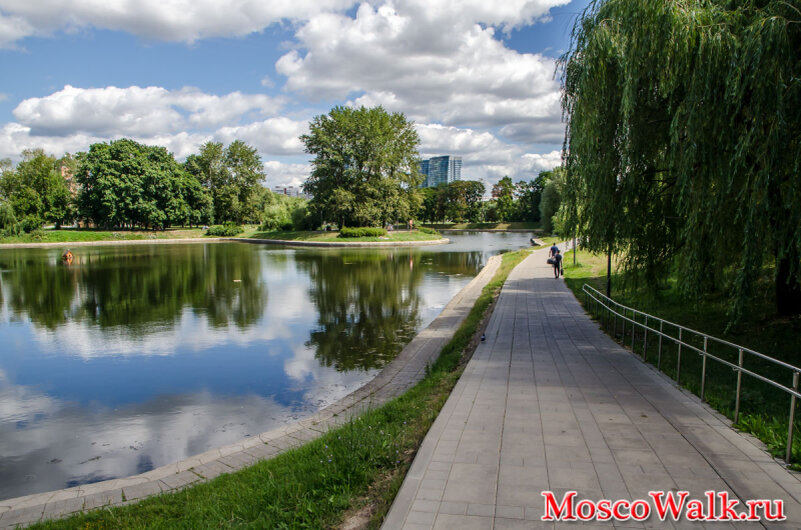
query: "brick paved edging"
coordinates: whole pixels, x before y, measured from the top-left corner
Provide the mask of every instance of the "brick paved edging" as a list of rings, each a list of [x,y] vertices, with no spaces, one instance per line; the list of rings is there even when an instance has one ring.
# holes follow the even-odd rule
[[[150,496],[166,492],[173,492],[193,484],[207,481],[221,474],[232,472],[301,445],[344,423],[369,408],[378,406],[401,394],[424,377],[427,365],[433,362],[469,313],[483,288],[493,277],[501,262],[501,256],[492,256],[479,274],[452,299],[437,318],[416,336],[375,378],[359,389],[310,417],[287,426],[282,427],[134,476],[0,501],[0,529],[30,524],[43,520],[64,517],[74,513],[102,507],[129,504]]]

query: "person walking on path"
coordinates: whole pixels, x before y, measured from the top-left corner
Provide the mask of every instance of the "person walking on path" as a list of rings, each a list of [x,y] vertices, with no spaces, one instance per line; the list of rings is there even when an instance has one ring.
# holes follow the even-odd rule
[[[560,274],[563,274],[562,267],[562,256],[558,247],[554,244],[549,251],[549,256],[548,263],[552,264],[554,269],[554,277],[559,278]]]

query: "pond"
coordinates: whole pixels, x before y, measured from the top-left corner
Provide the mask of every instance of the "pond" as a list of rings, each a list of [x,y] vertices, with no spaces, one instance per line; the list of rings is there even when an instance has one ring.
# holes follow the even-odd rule
[[[352,392],[374,377],[480,270],[492,254],[528,246],[528,233],[450,235],[451,245],[396,249],[292,249],[236,243],[208,243],[75,247],[75,261],[69,266],[60,263],[61,249],[0,249],[0,499],[132,475],[271,429],[309,415]]]

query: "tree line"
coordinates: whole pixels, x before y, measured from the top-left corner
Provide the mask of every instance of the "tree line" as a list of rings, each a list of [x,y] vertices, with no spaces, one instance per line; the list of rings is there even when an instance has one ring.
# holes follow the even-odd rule
[[[540,222],[543,229],[548,232],[558,231],[562,224],[559,215],[564,172],[559,168],[549,171],[542,171],[534,180],[514,182],[507,175],[491,187],[492,199],[482,200],[486,190],[484,183],[479,181],[457,181],[435,187],[422,189],[422,207],[418,216],[422,220],[434,223],[448,222],[468,222],[472,223],[517,221],[522,222]]]
[[[216,222],[259,223],[269,205],[281,201],[262,185],[265,176],[261,159],[256,149],[237,139],[228,146],[210,141],[180,164],[164,147],[144,145],[130,139],[121,139],[112,142],[92,144],[87,151],[57,158],[38,149],[24,151],[16,167],[7,160],[0,162],[0,228],[6,232],[32,231],[47,223],[60,227],[80,220],[104,228],[131,228],[164,229],[170,226],[194,226]]]
[[[656,0],[609,0],[592,2],[574,26],[571,48],[563,58],[563,106],[567,122],[565,156],[567,175],[565,188],[569,228],[584,236],[590,250],[621,254],[628,276],[658,288],[673,272],[686,295],[726,293],[732,322],[737,320],[749,300],[762,290],[761,279],[771,277],[778,314],[801,314],[801,92],[801,2],[797,0],[690,0],[678,3]]]
[[[305,190],[313,196],[309,204],[310,216],[338,223],[342,226],[381,226],[414,218],[429,222],[458,222],[539,221],[542,216],[541,197],[548,196],[546,216],[549,224],[559,207],[559,195],[547,192],[547,187],[557,188],[554,172],[543,172],[534,181],[514,183],[507,176],[492,188],[493,200],[483,201],[485,186],[481,181],[456,181],[433,188],[420,188],[423,178],[419,171],[420,158],[418,148],[420,141],[415,129],[402,113],[389,113],[380,106],[372,108],[335,107],[328,114],[315,117],[310,124],[310,132],[301,137],[308,154],[313,155],[311,177],[306,181]]]
[[[273,194],[262,185],[265,176],[262,161],[256,149],[238,139],[227,146],[210,141],[180,164],[164,147],[144,145],[128,138],[90,145],[89,150],[57,159],[40,149],[25,151],[16,167],[5,160],[0,175],[0,229],[6,232],[31,231],[49,222],[58,227],[79,220],[103,228],[131,228],[164,229],[170,226],[192,226],[214,223],[261,223],[263,230],[311,230],[332,222],[341,227],[381,227],[415,218],[431,222],[469,222],[540,221],[550,230],[557,224],[563,177],[560,170],[541,173],[534,181],[513,183],[508,176],[492,187],[492,200],[484,202],[485,185],[477,181],[457,181],[435,188],[421,189],[419,138],[413,126],[402,113],[389,113],[379,106],[372,108],[334,107],[328,114],[317,116],[310,122],[309,133],[301,136],[307,153],[314,155],[311,174],[303,186],[313,199],[295,199]]]

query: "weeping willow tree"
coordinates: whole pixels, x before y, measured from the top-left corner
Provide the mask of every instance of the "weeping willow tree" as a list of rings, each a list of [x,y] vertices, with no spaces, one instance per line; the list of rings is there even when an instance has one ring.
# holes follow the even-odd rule
[[[620,253],[628,276],[656,285],[675,267],[682,289],[691,296],[722,289],[730,295],[731,317],[738,319],[759,275],[773,269],[778,313],[785,315],[801,313],[801,24],[801,0],[673,0],[594,0],[575,24],[570,50],[562,57],[563,109],[567,124],[564,153],[568,177],[564,195],[571,205],[569,225],[585,236],[590,250]]]

